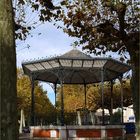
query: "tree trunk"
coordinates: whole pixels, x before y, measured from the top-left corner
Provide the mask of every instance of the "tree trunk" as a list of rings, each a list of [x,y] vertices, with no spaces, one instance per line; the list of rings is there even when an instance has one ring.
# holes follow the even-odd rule
[[[129,52],[132,64],[132,76],[131,83],[133,98],[134,111],[135,115],[136,123],[137,136],[137,140],[139,139],[140,135],[140,92],[139,88],[140,84],[139,82],[140,78],[139,69],[140,60],[139,53],[140,55],[140,50],[136,51],[131,50],[131,52]]]
[[[17,122],[17,114],[16,99],[17,101],[16,92],[16,61],[15,44],[14,25],[13,13],[12,8],[12,1],[10,0],[0,0],[0,132],[0,139],[3,140],[17,140],[18,133]]]

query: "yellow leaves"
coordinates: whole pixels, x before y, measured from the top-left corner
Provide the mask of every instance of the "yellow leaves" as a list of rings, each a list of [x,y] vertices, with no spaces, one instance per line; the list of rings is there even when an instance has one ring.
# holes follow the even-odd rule
[[[82,85],[64,85],[64,108],[66,112],[75,112],[77,108],[85,106],[84,105],[84,90]],[[58,97],[58,101],[62,101],[60,99],[60,93],[59,95],[60,90],[59,88],[58,92],[59,96]]]
[[[30,80],[27,76],[23,75],[22,71],[19,68],[17,71],[17,101],[18,109],[20,112],[20,109],[24,109],[26,117],[27,116],[31,115],[30,114],[31,102],[31,84]],[[47,96],[47,92],[45,91],[43,91],[42,87],[37,83],[39,82],[35,82],[35,88],[34,92],[35,96],[35,114],[40,116],[44,116],[44,117],[48,114],[50,114],[50,116],[53,111],[54,111],[54,107],[53,106],[49,100]]]
[[[84,107],[84,89],[82,85],[69,85],[64,87],[64,107],[67,113],[68,112],[75,112],[77,108],[78,108]],[[89,85],[87,89],[87,105],[88,109],[95,110],[101,107],[101,92],[100,88],[102,88],[97,84],[93,84],[95,85]],[[130,86],[130,82],[128,81],[127,81],[123,84],[124,90],[124,101],[125,101],[124,105],[126,106],[131,104],[132,102],[131,98],[132,98]],[[121,84],[117,83],[113,86],[113,92],[114,104],[114,108],[119,107],[121,104],[120,100],[121,98],[120,89],[120,85]],[[104,99],[105,108],[109,109],[110,107],[110,103],[111,93],[110,84],[106,83],[105,82],[104,89],[104,95],[105,101]],[[59,99],[60,101],[60,98]]]
[[[67,112],[75,112],[77,108],[83,107],[83,102],[84,104],[83,100],[84,102],[83,97],[82,95],[81,97],[80,93],[78,97],[74,95],[72,96],[73,95],[69,96],[66,96],[68,97],[64,99],[64,103],[65,105],[64,106],[66,107],[64,107]]]

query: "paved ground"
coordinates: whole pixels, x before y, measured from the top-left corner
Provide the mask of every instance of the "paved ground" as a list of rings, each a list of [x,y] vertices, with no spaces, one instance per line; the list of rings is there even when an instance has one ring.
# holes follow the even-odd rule
[[[19,139],[20,140],[57,140],[55,139],[41,138],[30,138],[30,134],[28,133],[24,134],[20,134]],[[126,139],[124,140],[136,140],[135,136],[133,135],[135,134],[128,134],[130,135],[126,135]]]
[[[29,140],[30,138],[30,134],[28,133],[24,133],[26,134],[20,134],[19,136],[19,140]]]
[[[128,134],[127,133],[126,138],[125,140],[136,140],[135,134]]]

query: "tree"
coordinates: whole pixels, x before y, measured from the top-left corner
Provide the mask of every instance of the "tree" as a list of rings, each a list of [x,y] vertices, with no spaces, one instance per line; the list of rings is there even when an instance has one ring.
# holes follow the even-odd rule
[[[38,10],[40,4],[42,5],[42,9],[40,9],[40,19],[41,21],[44,17],[46,21],[50,21],[48,17],[53,14],[51,14],[50,10],[55,8],[54,7],[51,1],[51,0],[38,0],[31,2],[33,1],[27,0],[19,0],[15,1],[19,4],[17,7],[12,8],[12,0],[1,0],[0,3],[0,55],[0,89],[0,102],[0,109],[1,113],[0,120],[0,129],[1,139],[4,140],[15,140],[18,138],[17,115],[16,96],[17,98],[16,91],[16,64],[15,41],[15,37],[21,39],[25,39],[31,29],[31,27],[27,25],[25,26],[19,23],[25,23],[24,18],[24,12],[22,15],[20,20],[14,21],[14,15],[15,10],[20,9],[19,5],[23,5],[27,2],[28,2],[32,5],[29,5],[36,10]],[[46,15],[50,12],[49,16]],[[16,35],[15,33],[16,30]]]
[[[74,117],[70,118],[68,116],[69,113],[74,114],[74,111],[75,113],[77,109],[84,108],[85,106],[84,85],[64,85],[64,103],[65,117],[69,119],[65,120],[68,122],[73,121],[74,121],[75,118]],[[87,105],[86,107],[90,110],[95,111],[100,108],[102,108],[101,99],[101,88],[99,84],[91,84],[86,86],[88,87],[86,88],[87,92]],[[130,85],[130,80],[126,80],[128,81],[123,81],[123,90],[124,92],[123,105],[126,107],[132,104],[132,97]],[[117,82],[116,82],[113,87],[113,100],[114,98],[113,105],[113,109],[115,109],[119,107],[121,107],[121,95],[120,84]],[[104,107],[109,110],[111,116],[112,113],[110,99],[111,101],[111,90],[110,83],[106,82],[104,86]],[[59,95],[58,97],[58,101],[59,103],[61,100],[59,99],[61,99]],[[58,87],[58,96],[59,94],[60,90]],[[58,108],[59,109],[60,109],[59,106],[60,107],[58,102]]]
[[[65,123],[67,124],[71,124],[69,125],[74,124],[72,123],[76,120],[75,116],[76,118],[75,114],[76,116],[76,110],[79,108],[83,108],[84,106],[84,89],[82,85],[64,85],[63,89],[64,91],[64,107]],[[58,95],[57,96],[57,106],[58,114],[59,114],[61,107],[60,109],[61,105],[60,103],[61,101],[61,95],[60,97],[61,93],[60,95],[61,91],[61,87],[59,86],[57,90]],[[61,117],[60,115],[59,119]]]
[[[101,101],[101,96],[100,92],[101,92],[99,84],[94,84],[94,85],[89,87],[89,89],[87,93],[88,103],[88,107],[91,109],[96,111],[97,109],[102,108]],[[123,81],[123,106],[126,107],[127,107],[132,104],[132,97],[130,85],[130,80],[126,80],[128,81]],[[111,115],[112,115],[111,104],[111,87],[110,83],[105,83],[104,88],[104,108],[108,109],[110,114]],[[121,107],[121,92],[120,87],[121,85],[117,82],[116,82],[113,87],[113,109],[115,109],[119,107]]]
[[[84,89],[82,85],[64,85],[64,108],[65,112],[75,112],[76,110],[77,109],[81,107],[84,107]],[[60,86],[58,89],[58,106],[60,101],[61,103],[61,99],[59,95],[61,94],[59,94],[60,92],[60,88],[59,90]],[[71,107],[69,106],[74,105]]]
[[[17,140],[18,133],[17,125],[17,120],[16,93],[16,63],[15,46],[15,42],[14,25],[13,12],[12,8],[12,4],[11,0],[1,0],[0,3],[0,49],[0,95],[0,134],[1,140]]]
[[[54,19],[59,16],[57,16],[57,12],[59,8],[59,7],[53,5],[52,0],[33,0],[35,1],[29,0],[13,0],[13,6],[15,17],[15,31],[16,39],[22,40],[26,40],[26,39],[30,34],[32,37],[31,32],[32,30],[36,28],[40,25],[44,23],[45,22],[50,22]]]
[[[129,63],[131,64],[132,68],[132,76],[131,81],[132,81],[131,85],[133,93],[134,113],[135,111],[137,130],[140,130],[140,102],[139,81],[140,77],[139,70],[139,60],[140,60],[139,56],[140,52],[139,45],[139,14],[138,9],[139,1],[132,1],[128,0],[124,1],[112,0],[97,0],[93,1],[89,0],[78,1],[80,0],[70,1],[62,0],[60,6],[61,4],[61,12],[59,15],[59,20],[63,21],[65,26],[63,28],[66,33],[73,37],[77,37],[79,40],[74,44],[82,45],[84,49],[88,49],[90,53],[94,53],[98,55],[103,54],[107,52],[115,52],[121,55],[122,62],[127,57],[127,52],[130,57]]]
[[[47,120],[46,123],[53,123],[55,121],[55,117],[52,117],[54,113],[55,115],[55,109],[54,107],[49,100],[47,96],[47,92],[43,90],[43,89],[39,83],[40,82],[35,82],[35,93],[34,91],[35,97],[35,113],[36,121],[40,123],[44,120],[44,121]],[[28,77],[24,75],[22,70],[21,69],[17,69],[17,99],[18,105],[17,103],[18,110],[18,114],[20,114],[20,110],[23,109],[25,113],[25,116],[28,123],[30,118],[31,100],[31,83],[29,77]]]

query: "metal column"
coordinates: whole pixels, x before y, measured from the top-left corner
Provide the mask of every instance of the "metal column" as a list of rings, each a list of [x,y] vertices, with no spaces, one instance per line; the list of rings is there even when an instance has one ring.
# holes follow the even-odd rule
[[[63,82],[62,78],[60,82],[61,88],[61,126],[64,126],[64,101],[63,88]]]
[[[121,116],[121,123],[123,124],[124,123],[123,118],[123,86],[122,77],[123,76],[119,77],[119,79],[121,86],[121,90],[120,88],[121,92],[121,111],[122,109]]]
[[[56,96],[57,92],[56,94],[57,84],[54,84],[54,88],[55,98],[55,109],[57,106],[57,98],[56,100],[57,97]]]
[[[101,96],[102,110],[102,125],[106,124],[105,123],[105,122],[104,115],[105,117],[104,108],[104,70],[105,69],[101,68]]]
[[[109,82],[111,83],[111,92],[110,90],[111,94],[111,99],[110,97],[111,105],[111,114],[110,115],[114,114],[113,113],[113,81]]]
[[[84,84],[84,92],[85,98],[85,102],[84,115],[84,124],[87,124],[87,119],[88,115],[87,112],[88,114],[87,107],[87,99],[86,95],[87,93],[86,88],[86,84]]]
[[[85,101],[85,110],[86,108],[87,104],[86,93],[87,95],[86,88],[86,84],[84,84],[84,89]]]
[[[34,105],[35,107],[34,93],[34,87],[35,87],[34,83],[35,79],[34,81],[34,76],[32,76],[31,79],[31,119],[30,117],[31,121],[30,124],[31,122],[31,126],[34,126],[35,124],[35,109]]]
[[[58,123],[58,119],[57,106],[57,93],[56,88],[57,90],[57,84],[54,84],[54,88],[55,98],[55,103],[56,115],[56,126]]]

